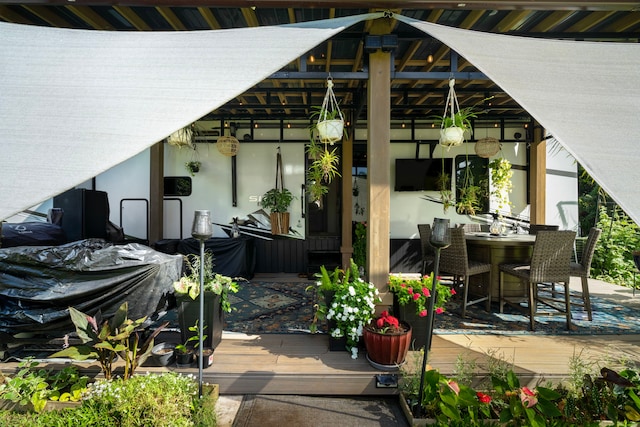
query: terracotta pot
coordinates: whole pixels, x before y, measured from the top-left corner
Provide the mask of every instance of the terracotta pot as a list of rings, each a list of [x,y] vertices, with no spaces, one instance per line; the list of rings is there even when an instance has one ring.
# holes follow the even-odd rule
[[[404,362],[411,343],[412,329],[408,323],[401,321],[400,324],[404,328],[404,332],[390,333],[379,333],[369,326],[365,327],[363,333],[363,338],[366,348],[369,360],[379,365],[388,366],[396,366],[400,365]]]

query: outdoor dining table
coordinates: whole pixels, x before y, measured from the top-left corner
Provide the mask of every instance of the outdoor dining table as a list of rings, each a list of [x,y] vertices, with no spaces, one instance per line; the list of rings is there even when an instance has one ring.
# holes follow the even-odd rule
[[[513,263],[528,262],[531,256],[536,236],[527,234],[509,234],[496,236],[486,232],[465,233],[469,258],[484,262],[491,263],[491,280],[492,300],[497,301],[499,297],[499,265],[502,263]],[[518,279],[509,275],[505,275],[504,280],[504,296],[518,296],[523,295],[524,290]]]

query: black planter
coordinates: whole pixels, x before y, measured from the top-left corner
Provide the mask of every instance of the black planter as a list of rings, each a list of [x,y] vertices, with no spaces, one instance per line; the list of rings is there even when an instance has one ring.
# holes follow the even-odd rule
[[[188,353],[177,352],[175,353],[175,357],[176,363],[178,368],[186,368],[191,367],[192,364],[194,359],[194,353],[190,351],[186,352]]]
[[[221,306],[221,296],[211,292],[204,292],[204,325],[206,328],[202,333],[207,336],[203,343],[205,348],[210,348],[214,350],[221,342],[224,323],[224,312]],[[197,332],[188,330],[199,320],[200,312],[200,304],[199,297],[194,300],[187,295],[181,295],[176,297],[177,303],[177,309],[179,325],[181,332],[181,337],[183,344],[190,336],[198,336]]]
[[[393,313],[400,321],[404,321],[411,325],[412,329],[412,341],[410,350],[418,350],[426,345],[427,337],[429,330],[428,326],[431,321],[430,316],[420,317],[416,312],[416,308],[415,303],[411,302],[403,306],[399,304],[394,293],[393,304]]]

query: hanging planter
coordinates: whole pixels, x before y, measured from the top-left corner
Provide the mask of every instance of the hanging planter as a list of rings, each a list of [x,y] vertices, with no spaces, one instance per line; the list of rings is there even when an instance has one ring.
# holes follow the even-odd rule
[[[265,193],[262,197],[260,202],[263,208],[270,210],[271,231],[273,235],[285,235],[289,233],[289,223],[290,215],[287,211],[294,197],[288,189],[284,188],[283,179],[282,156],[281,158],[280,148],[278,146],[276,162],[276,180],[275,187]]]
[[[188,147],[191,148],[195,148],[195,140],[198,135],[200,135],[200,131],[197,126],[195,122],[194,122],[172,133],[167,139],[167,143],[178,148]]]
[[[333,90],[334,85],[331,77],[327,77],[327,90],[322,105],[313,115],[317,115],[317,122],[315,126],[320,142],[327,143],[332,145],[342,139],[344,134],[344,118],[336,100]]]
[[[442,116],[438,117],[436,121],[440,123],[440,137],[439,141],[441,145],[448,147],[459,146],[465,141],[465,132],[471,134],[472,126],[471,119],[477,117],[472,107],[460,109],[454,87],[455,83],[455,79],[449,79],[449,90],[444,112]]]
[[[312,202],[319,202],[329,189],[328,185],[337,176],[341,176],[338,169],[339,159],[336,148],[329,150],[327,144],[332,145],[336,142],[341,140],[345,134],[344,127],[344,119],[333,91],[333,83],[331,77],[327,77],[327,91],[321,107],[314,107],[315,111],[311,114],[311,118],[317,117],[317,123],[310,128],[310,143],[307,149],[308,157],[313,160],[307,174],[307,188]],[[316,142],[315,133],[317,133],[317,137],[320,143]]]

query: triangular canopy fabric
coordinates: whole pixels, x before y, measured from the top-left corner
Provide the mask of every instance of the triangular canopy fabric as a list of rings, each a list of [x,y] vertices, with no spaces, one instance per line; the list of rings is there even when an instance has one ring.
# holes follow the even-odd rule
[[[348,17],[289,25],[193,32],[125,32],[74,30],[0,23],[0,189],[0,220],[35,205],[91,178],[133,156],[237,96],[332,36],[359,21],[381,17],[381,12]]]
[[[395,18],[435,37],[456,51],[490,78],[524,108],[545,128],[549,131],[636,223],[640,223],[640,152],[638,140],[640,133],[640,46],[636,43],[593,42],[538,39],[485,33],[442,26],[395,15]]]

